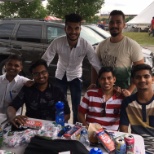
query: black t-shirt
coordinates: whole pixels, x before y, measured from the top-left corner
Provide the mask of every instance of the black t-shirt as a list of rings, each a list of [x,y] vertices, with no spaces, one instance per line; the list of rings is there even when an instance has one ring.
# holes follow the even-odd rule
[[[26,116],[31,117],[29,118],[34,118],[46,120],[55,120],[55,106],[56,102],[60,101],[64,102],[64,114],[70,114],[70,109],[68,105],[68,103],[65,96],[61,90],[57,87],[53,86],[54,85],[49,84],[45,91],[40,91],[37,89],[35,83],[32,87],[28,87],[24,86],[19,93],[15,98],[10,105],[11,106],[15,108],[17,111],[25,102],[26,108]]]

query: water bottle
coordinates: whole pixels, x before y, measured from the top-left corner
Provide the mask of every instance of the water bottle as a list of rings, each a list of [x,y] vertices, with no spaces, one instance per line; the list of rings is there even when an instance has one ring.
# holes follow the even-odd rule
[[[86,146],[90,146],[90,144],[88,136],[88,132],[85,126],[83,126],[82,131],[81,129],[79,141]]]
[[[55,106],[56,108],[56,114],[55,118],[56,124],[61,124],[59,125],[64,126],[64,121],[65,123],[64,118],[64,103],[60,101],[58,101]]]
[[[89,153],[90,154],[103,154],[102,150],[96,147],[94,148],[92,148]]]

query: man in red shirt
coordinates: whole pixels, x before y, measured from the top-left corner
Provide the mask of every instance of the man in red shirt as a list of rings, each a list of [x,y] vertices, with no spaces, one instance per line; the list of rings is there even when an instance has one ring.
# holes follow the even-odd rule
[[[83,125],[87,126],[88,128],[89,123],[98,123],[103,126],[103,128],[109,129],[112,130],[118,130],[119,126],[120,115],[120,111],[121,103],[123,98],[120,94],[120,96],[117,96],[117,94],[113,87],[116,80],[115,74],[113,68],[111,67],[102,67],[98,75],[98,83],[100,87],[100,88],[95,89],[91,89],[87,91],[81,102],[79,106],[78,113],[78,117],[79,121],[83,123]],[[122,93],[124,96],[128,96],[130,94],[128,90],[124,89],[123,88]]]

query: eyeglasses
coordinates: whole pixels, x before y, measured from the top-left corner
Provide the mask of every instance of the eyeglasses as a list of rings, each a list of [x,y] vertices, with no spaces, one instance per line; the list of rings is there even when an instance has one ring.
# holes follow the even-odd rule
[[[46,70],[44,70],[40,72],[35,72],[31,74],[35,77],[37,77],[41,75],[45,75],[49,72]]]

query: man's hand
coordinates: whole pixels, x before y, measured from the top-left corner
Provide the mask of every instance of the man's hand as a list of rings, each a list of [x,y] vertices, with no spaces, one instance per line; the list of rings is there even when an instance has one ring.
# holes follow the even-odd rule
[[[124,97],[127,97],[131,95],[131,92],[130,91],[126,89],[122,89],[122,93]]]
[[[35,83],[34,80],[28,80],[24,85],[28,87],[30,87]]]
[[[115,86],[114,89],[116,93],[116,96],[124,95],[122,96],[127,97],[131,95],[131,92],[127,89],[121,89],[121,87]]]
[[[92,89],[96,89],[97,88],[96,84],[90,84],[90,86],[86,89],[88,90]]]
[[[116,96],[120,96],[122,94],[122,90],[121,87],[117,86],[114,86],[114,90],[116,94]]]
[[[21,124],[22,127],[25,123],[28,117],[26,116],[19,115],[17,116],[10,121],[12,124],[18,128]]]

